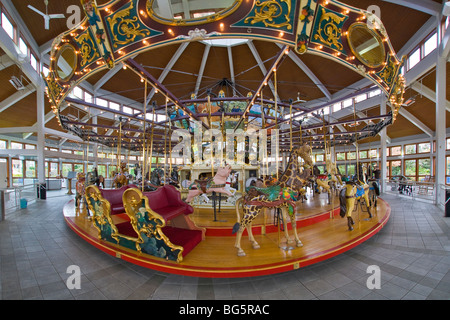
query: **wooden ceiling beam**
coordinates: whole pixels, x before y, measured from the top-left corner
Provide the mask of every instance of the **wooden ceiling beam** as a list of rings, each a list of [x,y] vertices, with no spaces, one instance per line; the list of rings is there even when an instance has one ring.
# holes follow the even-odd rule
[[[4,100],[0,102],[0,113],[4,111],[18,102],[29,95],[35,92],[36,88],[31,84],[30,84],[25,87],[26,88],[16,92]]]
[[[431,138],[435,137],[434,136],[434,131],[432,130],[422,122],[416,117],[404,108],[400,108],[399,113],[401,115],[413,124],[420,129],[425,133]]]

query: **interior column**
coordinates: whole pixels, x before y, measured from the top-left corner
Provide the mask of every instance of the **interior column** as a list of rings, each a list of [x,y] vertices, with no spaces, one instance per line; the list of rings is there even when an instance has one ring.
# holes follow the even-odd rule
[[[381,172],[381,192],[385,192],[386,191],[387,167],[387,128],[385,127],[381,130],[380,135],[381,139],[380,144],[380,165],[381,167],[379,168]],[[383,114],[382,115],[387,113],[386,101],[386,97],[382,96],[380,106],[380,114]]]

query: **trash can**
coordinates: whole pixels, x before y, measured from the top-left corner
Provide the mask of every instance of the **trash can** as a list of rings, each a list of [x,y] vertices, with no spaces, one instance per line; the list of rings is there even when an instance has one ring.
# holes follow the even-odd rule
[[[46,198],[46,184],[44,183],[40,183],[42,184],[37,184],[37,198],[40,199],[45,200]]]
[[[23,209],[27,208],[27,199],[23,198],[21,198],[20,201],[20,208]]]

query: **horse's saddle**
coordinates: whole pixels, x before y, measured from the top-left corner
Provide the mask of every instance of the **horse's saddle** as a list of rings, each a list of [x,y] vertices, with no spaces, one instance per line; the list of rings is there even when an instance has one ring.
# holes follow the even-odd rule
[[[194,185],[204,193],[208,192],[207,191],[207,189],[214,188],[221,188],[225,187],[225,184],[218,185],[214,184],[213,178],[207,178],[209,179],[201,180],[194,180],[189,189],[193,189],[192,188]]]

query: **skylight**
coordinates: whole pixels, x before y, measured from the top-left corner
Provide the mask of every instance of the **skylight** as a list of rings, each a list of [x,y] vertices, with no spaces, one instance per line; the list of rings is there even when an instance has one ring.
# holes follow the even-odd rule
[[[204,40],[202,41],[203,43],[208,44],[212,46],[221,46],[223,47],[234,46],[246,43],[248,42],[248,39],[215,39],[211,40]]]

